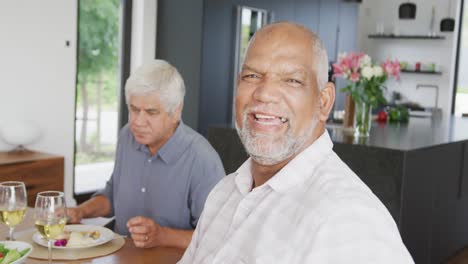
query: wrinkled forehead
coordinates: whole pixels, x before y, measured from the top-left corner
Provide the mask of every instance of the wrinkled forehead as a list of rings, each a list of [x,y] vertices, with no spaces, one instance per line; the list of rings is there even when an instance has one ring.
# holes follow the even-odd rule
[[[268,67],[293,69],[304,71],[314,71],[314,47],[312,39],[305,33],[296,31],[275,30],[259,32],[254,38],[248,48],[245,59],[244,64],[249,66],[256,65],[259,67]]]

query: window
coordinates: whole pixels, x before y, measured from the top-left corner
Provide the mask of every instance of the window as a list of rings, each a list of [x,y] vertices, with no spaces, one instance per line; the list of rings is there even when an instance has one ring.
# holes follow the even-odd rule
[[[119,50],[120,0],[97,1],[87,0],[79,0],[78,33],[78,58],[76,96],[75,127],[75,147],[74,190],[75,194],[79,194],[92,192],[103,187],[111,175],[113,167],[118,131],[119,89],[120,85],[119,76]]]

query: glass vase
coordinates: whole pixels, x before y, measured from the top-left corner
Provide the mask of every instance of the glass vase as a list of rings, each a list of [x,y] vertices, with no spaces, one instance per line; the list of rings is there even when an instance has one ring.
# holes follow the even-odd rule
[[[364,102],[356,102],[355,105],[354,126],[354,135],[360,137],[368,137],[370,133],[371,124],[372,110],[372,105],[368,103]]]

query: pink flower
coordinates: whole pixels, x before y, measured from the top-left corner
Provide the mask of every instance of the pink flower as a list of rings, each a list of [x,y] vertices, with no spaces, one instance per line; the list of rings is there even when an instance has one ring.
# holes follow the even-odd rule
[[[359,70],[361,60],[365,55],[365,54],[361,52],[362,53],[350,53],[350,59],[349,57],[350,63],[350,67],[354,72]]]
[[[336,63],[332,65],[333,69],[333,75],[334,79],[336,77],[344,77],[344,72],[341,65]]]
[[[382,67],[387,75],[395,77],[398,80],[400,80],[400,73],[401,67],[400,69],[400,64],[397,59],[394,61],[388,60],[382,63]]]
[[[64,247],[66,246],[68,241],[66,240],[68,239],[58,239],[60,240],[55,240],[54,245],[54,246],[59,247]]]
[[[399,61],[397,60],[396,59],[393,63],[393,70],[392,74],[398,81],[400,80],[400,76],[401,66]]]
[[[359,81],[360,77],[360,74],[357,72],[352,72],[350,75],[349,79],[353,82],[355,82]]]

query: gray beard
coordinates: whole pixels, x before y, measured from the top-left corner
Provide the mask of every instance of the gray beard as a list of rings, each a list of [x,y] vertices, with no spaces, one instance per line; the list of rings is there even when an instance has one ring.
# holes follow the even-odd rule
[[[239,128],[236,121],[236,129],[246,151],[251,157],[255,161],[260,164],[266,166],[278,164],[286,160],[299,152],[303,148],[307,141],[311,136],[317,125],[318,119],[315,114],[308,130],[302,135],[295,137],[292,133],[289,123],[286,134],[285,136],[276,140],[271,135],[258,133],[253,132],[249,126],[247,119],[247,113],[244,113],[242,121],[243,127]]]

